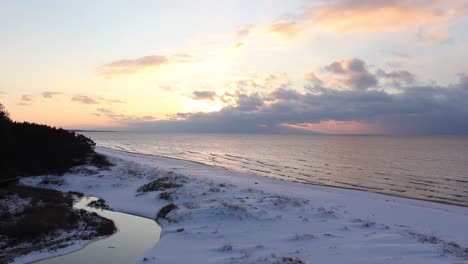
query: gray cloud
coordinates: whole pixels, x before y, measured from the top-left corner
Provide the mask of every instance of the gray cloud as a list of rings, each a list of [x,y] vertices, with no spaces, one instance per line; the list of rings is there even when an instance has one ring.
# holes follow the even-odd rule
[[[134,122],[151,121],[156,119],[155,117],[151,116],[139,116],[122,114],[110,109],[104,108],[99,108],[95,111],[98,111],[93,115],[100,116],[104,116],[117,121],[130,122]]]
[[[191,98],[197,100],[215,100],[216,96],[216,93],[213,91],[196,91],[192,92]]]
[[[100,102],[98,100],[88,96],[84,95],[76,95],[71,98],[71,101],[80,103],[85,104],[99,104]]]
[[[264,99],[257,93],[255,93],[250,95],[240,94],[238,98],[237,103],[236,109],[241,112],[251,112],[257,110],[262,106],[264,105]]]
[[[466,91],[467,93],[468,91],[468,75],[463,75],[461,76],[460,77],[460,82],[458,83],[456,87]]]
[[[18,104],[22,106],[27,106],[34,101],[34,96],[27,94],[22,94],[20,100],[20,102]]]
[[[33,100],[34,97],[32,95],[24,94],[21,96],[21,101],[28,102],[34,101]]]
[[[167,132],[216,132],[245,133],[269,132],[280,133],[304,132],[284,125],[295,125],[300,128],[304,124],[318,124],[332,120],[339,122],[351,122],[371,125],[376,128],[375,133],[398,134],[468,134],[468,76],[461,76],[456,83],[446,86],[429,85],[423,86],[414,84],[414,75],[406,71],[387,72],[378,69],[376,75],[369,72],[362,61],[354,60],[354,63],[344,64],[330,64],[326,70],[336,75],[359,74],[372,75],[375,79],[375,83],[392,81],[398,84],[398,93],[388,92],[384,89],[337,89],[330,87],[311,84],[305,86],[306,93],[283,87],[270,92],[249,94],[241,90],[221,96],[227,96],[232,104],[216,112],[204,113],[178,113],[169,120],[161,120],[149,122],[137,121],[128,121],[127,125],[136,130],[141,130]]]
[[[52,98],[57,95],[61,95],[63,93],[59,92],[46,91],[42,93],[42,96],[45,98]]]
[[[349,58],[336,61],[322,68],[322,74],[318,76],[316,73],[311,72],[306,75],[306,79],[311,81],[317,85],[324,85],[335,88],[342,89],[361,90],[365,90],[372,87],[376,87],[378,83],[377,77],[367,69],[367,65],[363,60],[355,58]]]
[[[371,88],[383,88],[387,87],[394,88],[398,88],[407,85],[414,85],[416,81],[416,77],[410,72],[406,70],[395,70],[389,71],[382,69],[377,69],[374,71],[370,71],[368,66],[363,60],[356,58],[338,60],[325,66],[318,73],[310,72],[305,75],[306,79],[316,86],[339,89],[360,90],[365,90]]]
[[[389,82],[391,84],[399,87],[404,84],[412,84],[415,82],[416,78],[413,74],[406,70],[402,70],[389,72],[379,69],[376,74],[377,76],[382,78]]]
[[[129,125],[137,130],[200,132],[288,132],[295,131],[280,125],[287,124],[319,123],[330,120],[358,122],[368,124],[373,124],[381,129],[375,133],[415,134],[419,133],[430,134],[468,134],[468,106],[466,102],[468,98],[468,86],[465,80],[449,87],[440,87],[422,86],[406,87],[401,93],[393,94],[384,91],[366,90],[335,90],[309,87],[310,92],[302,93],[292,90],[279,89],[262,97],[257,94],[242,96],[237,106],[226,107],[217,112],[207,113],[182,113],[178,116],[184,120],[168,120],[152,122],[134,122]]]

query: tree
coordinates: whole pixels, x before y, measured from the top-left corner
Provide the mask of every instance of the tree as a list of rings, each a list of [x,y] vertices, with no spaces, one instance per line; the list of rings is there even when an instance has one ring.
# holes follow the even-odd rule
[[[11,120],[9,116],[9,114],[6,110],[4,106],[0,103],[0,123],[11,122]]]
[[[72,167],[86,163],[95,154],[94,150],[95,144],[91,139],[79,134],[62,129],[33,123],[12,121],[4,107],[0,103],[0,178],[10,178],[22,176],[48,174],[52,173],[56,174],[64,173]]]

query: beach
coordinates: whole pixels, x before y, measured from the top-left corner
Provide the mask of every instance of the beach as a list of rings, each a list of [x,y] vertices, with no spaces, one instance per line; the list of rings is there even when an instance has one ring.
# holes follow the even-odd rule
[[[157,220],[162,227],[161,240],[144,254],[136,259],[134,263],[386,263],[468,263],[468,208],[367,192],[307,184],[268,178],[229,170],[193,162],[150,155],[133,154],[97,146],[96,151],[107,156],[114,165],[108,170],[100,170],[92,166],[81,166],[62,176],[40,176],[21,179],[22,184],[65,191],[75,191],[104,199],[112,210],[133,214]],[[59,250],[55,252],[40,252],[40,256],[61,254]],[[32,261],[35,253],[25,257]]]

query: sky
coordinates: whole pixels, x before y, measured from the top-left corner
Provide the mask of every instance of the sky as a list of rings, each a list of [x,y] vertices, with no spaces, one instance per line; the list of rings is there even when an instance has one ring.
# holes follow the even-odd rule
[[[15,121],[36,122],[73,129],[105,129],[131,131],[237,133],[317,133],[340,134],[468,134],[468,0],[278,0],[122,1],[116,0],[84,1],[32,1],[5,0],[0,2],[0,59],[0,100]]]

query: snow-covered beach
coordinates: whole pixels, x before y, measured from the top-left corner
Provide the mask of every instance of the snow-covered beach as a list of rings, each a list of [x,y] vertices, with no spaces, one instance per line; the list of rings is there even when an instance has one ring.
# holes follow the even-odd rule
[[[105,199],[108,205],[114,210],[155,219],[162,208],[167,208],[158,218],[163,230],[160,241],[134,263],[468,263],[468,208],[390,196],[361,191],[349,190],[284,181],[240,173],[192,162],[147,155],[134,154],[98,147],[97,152],[107,155],[114,166],[107,171],[91,167],[83,167],[63,176],[44,176],[22,179],[24,184],[66,191],[75,191]],[[54,178],[49,184],[44,184],[44,178]]]

